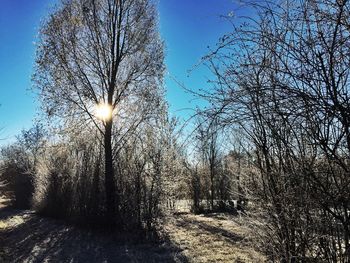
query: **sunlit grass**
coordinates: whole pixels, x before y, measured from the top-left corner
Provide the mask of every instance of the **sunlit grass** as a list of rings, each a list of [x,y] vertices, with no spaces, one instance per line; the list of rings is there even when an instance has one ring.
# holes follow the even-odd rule
[[[3,221],[0,221],[0,231],[2,229],[6,229],[7,228],[7,224]]]
[[[23,216],[14,216],[12,217],[5,221],[6,220],[0,220],[0,230],[8,229],[13,227],[16,226],[23,224],[25,221]]]
[[[178,247],[182,249],[182,254],[188,258],[190,263],[194,262],[266,262],[265,257],[253,248],[249,240],[250,230],[240,222],[240,219],[228,216],[223,214],[221,215],[209,217],[203,215],[183,214],[168,219],[169,221],[165,224],[165,229],[168,234],[171,241],[175,243]]]

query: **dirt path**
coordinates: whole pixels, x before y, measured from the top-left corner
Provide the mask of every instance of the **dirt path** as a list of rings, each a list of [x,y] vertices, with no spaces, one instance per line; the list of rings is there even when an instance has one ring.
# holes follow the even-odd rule
[[[244,234],[245,230],[236,222],[226,216],[215,215],[211,217],[200,216],[188,214],[174,216],[167,220],[162,231],[167,238],[160,242],[135,242],[135,240],[122,239],[114,234],[102,234],[66,225],[61,221],[39,217],[32,212],[1,208],[0,213],[0,262],[80,262],[84,263],[93,262],[196,262],[262,262],[262,256],[248,248]]]

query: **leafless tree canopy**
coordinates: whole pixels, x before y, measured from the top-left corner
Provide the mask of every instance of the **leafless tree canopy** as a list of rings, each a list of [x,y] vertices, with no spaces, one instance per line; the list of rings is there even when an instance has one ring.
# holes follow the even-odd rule
[[[95,105],[102,102],[111,103],[113,109],[131,96],[136,96],[147,91],[157,90],[158,86],[161,82],[164,69],[163,62],[163,44],[159,37],[157,29],[157,15],[153,3],[139,0],[115,1],[64,1],[42,26],[41,33],[41,40],[38,47],[36,80],[49,114],[59,113],[61,117],[70,114],[82,114],[78,118],[85,118],[90,117],[92,121],[96,121],[93,110]]]
[[[220,120],[223,127],[239,127],[254,145],[253,159],[258,169],[252,176],[252,185],[255,189],[255,197],[264,209],[269,222],[265,234],[267,241],[265,248],[273,260],[277,259],[302,261],[313,257],[330,262],[347,262],[349,258],[349,184],[350,131],[349,76],[349,23],[350,7],[348,1],[280,1],[275,3],[269,2],[258,2],[250,3],[250,7],[256,11],[256,17],[245,18],[240,26],[234,26],[233,32],[222,37],[219,48],[204,59],[217,78],[212,84],[216,87],[212,93],[203,94],[214,106],[206,111],[206,115]]]

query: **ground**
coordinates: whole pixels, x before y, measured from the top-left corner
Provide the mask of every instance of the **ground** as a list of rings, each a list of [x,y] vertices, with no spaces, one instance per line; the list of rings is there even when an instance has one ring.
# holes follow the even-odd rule
[[[251,241],[247,236],[248,229],[244,227],[242,218],[229,216],[224,214],[196,215],[185,213],[174,215],[165,219],[161,232],[162,239],[158,241],[137,242],[129,238],[120,238],[116,234],[98,233],[68,225],[62,221],[41,217],[30,211],[15,210],[3,206],[0,210],[0,262],[138,262],[263,262],[264,258],[250,247]]]
[[[182,250],[182,254],[188,259],[188,262],[234,262],[238,263],[253,262],[264,262],[265,260],[263,256],[252,248],[253,241],[249,236],[250,231],[247,227],[245,223],[246,218],[238,216],[230,216],[226,214],[217,213],[206,215],[197,215],[186,213],[185,214],[175,215],[175,217],[170,217],[164,227],[173,243]]]

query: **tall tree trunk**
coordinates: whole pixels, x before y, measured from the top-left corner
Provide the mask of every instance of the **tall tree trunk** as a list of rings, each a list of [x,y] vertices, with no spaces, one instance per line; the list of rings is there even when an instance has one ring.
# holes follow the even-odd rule
[[[116,198],[115,200],[116,189],[115,182],[113,165],[112,146],[111,139],[112,141],[112,119],[110,119],[106,121],[105,126],[104,143],[105,155],[105,181],[106,201],[106,205],[107,213],[106,215],[108,220],[113,220],[113,221],[109,223],[113,223],[115,219],[116,213]]]
[[[210,170],[210,175],[211,191],[211,196],[210,194],[211,201],[210,199],[211,203],[211,210],[215,209],[214,208],[214,190],[215,192],[214,185],[214,168],[212,166],[214,165],[211,165]]]

